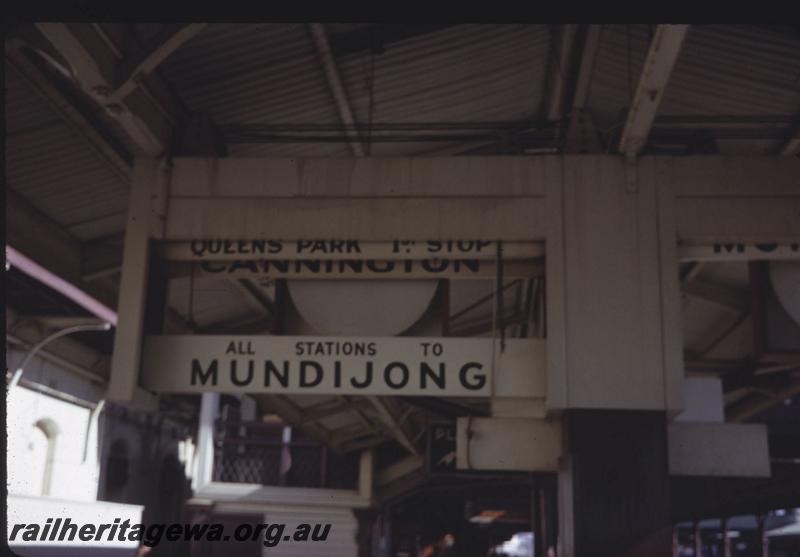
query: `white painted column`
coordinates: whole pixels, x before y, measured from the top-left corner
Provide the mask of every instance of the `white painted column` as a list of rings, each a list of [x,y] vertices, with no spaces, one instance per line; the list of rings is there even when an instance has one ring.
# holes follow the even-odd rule
[[[151,220],[153,213],[153,196],[160,173],[158,159],[137,159],[133,173],[129,211],[126,226],[123,260],[118,307],[118,323],[116,331],[107,399],[124,403],[133,401],[138,389],[138,380],[140,364],[150,250]]]
[[[561,557],[572,557],[574,553],[574,523],[572,477],[571,468],[571,459],[567,453],[562,458],[558,474],[558,527],[557,554]]]
[[[359,495],[367,499],[372,499],[373,475],[373,452],[370,450],[366,450],[361,453],[359,468]]]
[[[210,483],[213,477],[214,447],[214,424],[218,416],[220,393],[202,393],[200,414],[198,427],[197,460],[197,470],[194,476],[192,488],[196,491]]]

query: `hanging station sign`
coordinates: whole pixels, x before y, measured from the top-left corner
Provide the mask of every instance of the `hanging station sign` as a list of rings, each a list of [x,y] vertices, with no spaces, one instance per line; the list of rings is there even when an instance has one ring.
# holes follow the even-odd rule
[[[800,259],[800,242],[780,243],[758,243],[720,242],[709,244],[684,244],[679,247],[679,257],[681,261],[737,261],[762,260]]]
[[[289,336],[237,336],[164,335],[145,337],[142,359],[142,386],[157,392],[192,393],[207,391],[288,394],[436,396],[461,397],[490,397],[493,389],[492,371],[510,377],[533,373],[532,367],[543,367],[543,341],[539,339],[507,339],[503,357],[499,355],[498,340],[489,338],[422,338],[404,337],[368,338]]]
[[[159,252],[164,259],[184,261],[217,260],[278,259],[292,260],[361,259],[388,260],[393,259],[496,259],[500,248],[503,259],[524,259],[540,257],[544,254],[543,243],[528,241],[503,242],[498,247],[498,242],[485,240],[462,240],[430,241],[396,240],[389,242],[368,242],[356,240],[265,240],[197,239],[183,242],[170,241],[160,243]]]
[[[141,357],[140,386],[155,392],[170,393],[208,392],[341,395],[381,395],[485,398],[509,390],[493,382],[500,375],[515,385],[528,384],[515,378],[531,375],[533,367],[544,373],[543,343],[542,339],[508,339],[501,350],[497,339],[485,338],[256,336],[204,335],[156,335],[145,337]],[[249,277],[350,279],[445,278],[514,278],[540,276],[544,273],[544,245],[540,242],[498,242],[481,240],[368,242],[352,240],[200,240],[159,242],[156,249],[169,266],[172,276],[187,274],[224,278]],[[521,391],[518,396],[532,396]]]
[[[164,259],[172,261],[175,273],[237,278],[255,277],[286,278],[380,279],[461,278],[492,278],[498,275],[498,261],[502,261],[504,277],[513,278],[538,276],[544,273],[542,258],[545,249],[539,242],[504,242],[500,245],[495,241],[478,240],[365,242],[354,240],[194,240],[183,242],[167,242],[160,245],[159,252]]]

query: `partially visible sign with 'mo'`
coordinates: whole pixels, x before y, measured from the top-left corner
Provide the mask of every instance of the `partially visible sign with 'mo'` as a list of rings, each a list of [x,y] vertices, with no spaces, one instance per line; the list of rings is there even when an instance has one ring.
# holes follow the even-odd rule
[[[684,244],[679,247],[679,260],[684,261],[738,261],[800,259],[800,242],[776,243],[717,242],[710,244]]]
[[[223,392],[347,395],[383,395],[481,397],[492,396],[493,360],[497,365],[495,339],[414,338],[408,337],[373,338],[261,336],[164,335],[147,337],[143,346],[142,386],[157,392],[192,393],[208,391]],[[507,339],[508,355],[499,366],[503,374],[530,373],[541,359],[543,341],[539,339]]]

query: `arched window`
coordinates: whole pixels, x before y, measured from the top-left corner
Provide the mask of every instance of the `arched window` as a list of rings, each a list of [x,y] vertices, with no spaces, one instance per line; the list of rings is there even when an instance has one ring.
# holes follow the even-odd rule
[[[55,450],[56,438],[59,431],[53,419],[45,418],[37,421],[33,426],[33,431],[28,447],[31,452],[30,459],[32,467],[33,494],[49,495],[51,489]]]
[[[105,493],[105,499],[109,501],[124,502],[126,494],[125,493],[129,477],[129,458],[127,446],[124,441],[118,439],[111,444],[106,462]]]

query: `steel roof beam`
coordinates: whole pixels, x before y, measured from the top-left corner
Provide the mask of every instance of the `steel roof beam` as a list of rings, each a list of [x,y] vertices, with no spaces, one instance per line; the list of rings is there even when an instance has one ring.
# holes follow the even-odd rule
[[[245,278],[233,278],[229,280],[241,294],[244,300],[254,309],[263,314],[265,311],[270,320],[274,319],[276,312],[275,303],[249,279]]]
[[[619,147],[619,151],[630,158],[635,157],[640,153],[647,140],[672,71],[678,57],[689,27],[688,25],[676,25],[662,24],[657,27],[646,58],[632,104],[628,112]]]
[[[190,24],[164,24],[161,30],[142,48],[122,59],[117,66],[115,91],[111,96],[123,98],[133,91],[137,87],[137,83],[143,76],[151,74],[166,58],[195,36],[206,27],[207,23],[194,23]]]
[[[372,403],[384,423],[389,429],[397,441],[414,455],[419,455],[419,451],[416,447],[412,440],[413,436],[407,429],[395,413],[394,409],[390,408],[386,397],[368,396],[368,400]]]
[[[798,116],[786,137],[781,144],[779,150],[779,154],[786,156],[796,156],[800,154],[800,116]]]
[[[13,247],[40,264],[46,265],[49,270],[71,282],[78,282],[80,278],[80,265],[81,247],[79,242],[54,221],[44,214],[12,189],[6,188],[6,220],[7,244]]]
[[[90,147],[123,181],[127,185],[129,181],[134,157],[103,125],[92,112],[89,104],[76,96],[66,87],[65,77],[49,67],[47,63],[35,50],[20,42],[8,41],[6,45],[5,53],[7,63],[51,108],[55,110],[71,130],[87,142]]]
[[[730,422],[741,422],[753,417],[766,410],[772,407],[780,404],[787,399],[796,396],[800,393],[800,378],[792,377],[788,385],[763,391],[754,392],[745,398],[735,402],[728,406],[725,410],[726,420]]]
[[[96,284],[91,286],[86,284],[81,275],[81,255],[84,247],[57,223],[42,213],[10,188],[6,190],[7,239],[6,261],[15,267],[14,258],[19,257],[21,271],[51,288],[68,297],[79,291],[78,297],[82,299],[89,297],[104,307],[113,308],[116,302],[116,292],[111,292]]]
[[[339,414],[350,412],[356,406],[363,407],[369,404],[365,401],[349,401],[341,397],[340,397],[318,404],[303,409],[303,418],[300,425],[310,424]]]
[[[586,108],[588,100],[590,87],[601,37],[602,25],[588,25],[586,29],[582,31],[579,44],[575,46],[580,49],[580,55],[576,61],[577,69],[571,94],[570,105],[568,109],[564,111],[564,117],[567,121],[564,148],[565,152],[599,152],[602,148],[592,119]]]
[[[40,22],[35,25],[67,62],[78,85],[99,105],[118,121],[127,134],[143,153],[152,156],[159,156],[167,150],[173,126],[179,118],[177,107],[180,103],[169,94],[167,88],[156,79],[138,79],[133,81],[138,85],[129,91],[115,92],[117,69],[120,63],[119,55],[127,55],[110,45],[106,37],[101,36],[91,24]]]
[[[602,25],[589,25],[585,32],[578,68],[578,72],[573,94],[571,112],[585,108],[588,99],[592,76],[599,47],[600,39],[602,31]]]
[[[381,432],[368,438],[362,439],[358,439],[354,441],[345,441],[338,444],[335,450],[338,450],[341,454],[345,454],[360,450],[370,449],[375,447],[386,441],[390,441],[392,438]]]
[[[320,60],[323,66],[328,83],[337,106],[342,123],[350,129],[344,133],[348,136],[351,149],[356,157],[363,157],[366,153],[364,146],[357,132],[353,131],[357,124],[338,69],[324,26],[318,23],[310,23],[309,29]],[[389,408],[391,403],[383,397],[369,397],[370,401],[378,411],[382,420],[390,429],[398,442],[414,454],[419,454],[406,430],[397,420]],[[361,415],[360,411],[356,409],[356,414]]]
[[[691,297],[706,301],[720,307],[738,314],[746,311],[748,307],[747,292],[738,290],[732,287],[699,279],[684,282],[682,289],[685,294]]]
[[[325,428],[318,424],[314,423],[304,423],[304,413],[302,409],[297,406],[287,397],[283,395],[265,395],[263,398],[269,407],[279,414],[284,421],[308,435],[315,440],[327,446],[331,446],[332,437],[330,432]]]
[[[82,244],[82,254],[81,271],[83,280],[89,282],[116,276],[121,273],[122,259],[122,249],[124,245],[124,234],[115,234],[104,238],[89,241]]]
[[[554,32],[550,51],[550,55],[544,111],[544,118],[550,121],[562,119],[565,100],[565,93],[567,89],[570,74],[572,54],[576,44],[579,26],[575,24],[556,25]]]
[[[355,127],[356,123],[350,103],[343,85],[339,71],[334,58],[326,32],[322,24],[316,23],[310,23],[309,29],[320,60],[324,70],[328,84],[335,101],[342,123],[349,127]],[[365,149],[357,133],[353,131],[347,131],[346,134],[349,139],[349,143],[354,155],[360,157],[365,155]]]

